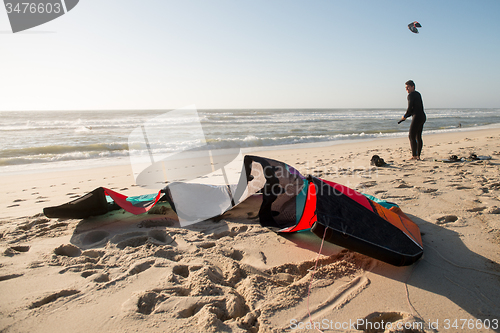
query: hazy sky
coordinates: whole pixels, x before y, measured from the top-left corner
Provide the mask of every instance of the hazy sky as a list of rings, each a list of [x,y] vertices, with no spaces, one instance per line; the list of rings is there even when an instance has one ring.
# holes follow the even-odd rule
[[[500,107],[498,83],[500,76],[500,0],[342,1],[338,0],[223,0],[80,0],[79,4],[65,15],[45,24],[23,32],[12,34],[5,8],[0,8],[0,111],[21,110],[173,109],[195,104],[198,109],[213,108],[406,108],[405,80],[413,79],[422,94],[425,108]],[[420,34],[411,34],[406,25],[415,20],[421,23]]]

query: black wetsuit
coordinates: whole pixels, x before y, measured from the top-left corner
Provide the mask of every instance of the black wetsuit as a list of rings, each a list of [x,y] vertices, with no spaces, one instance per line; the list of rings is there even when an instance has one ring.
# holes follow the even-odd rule
[[[409,136],[410,144],[413,156],[420,156],[422,149],[423,145],[422,136],[423,127],[426,120],[426,116],[424,112],[423,104],[421,96],[419,92],[414,91],[408,94],[408,107],[404,117],[405,118],[412,116],[412,120],[409,131]]]

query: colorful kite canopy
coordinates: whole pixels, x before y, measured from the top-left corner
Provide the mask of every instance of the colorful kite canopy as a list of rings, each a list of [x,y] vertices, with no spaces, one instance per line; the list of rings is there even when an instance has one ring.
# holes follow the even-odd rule
[[[422,27],[419,22],[415,21],[413,22],[409,24],[408,23],[408,28],[414,33],[419,33],[418,29],[416,29]]]
[[[394,204],[384,203],[385,207],[381,204],[352,189],[339,184],[311,176],[305,177],[292,167],[284,163],[270,159],[253,156],[245,156],[245,166],[249,175],[254,174],[253,169],[264,170],[262,174],[266,181],[265,185],[262,189],[263,200],[259,215],[261,225],[272,228],[278,232],[294,232],[309,229],[319,237],[325,236],[325,240],[349,249],[397,266],[410,265],[420,258],[424,252],[419,227],[412,221]]]
[[[379,201],[342,185],[311,176],[305,177],[290,165],[268,158],[246,155],[244,158],[240,178],[237,184],[215,185],[171,183],[158,193],[137,197],[128,197],[105,188],[99,188],[84,196],[61,206],[44,208],[44,214],[48,217],[79,218],[105,214],[109,211],[120,208],[134,214],[145,213],[160,201],[168,202],[179,218],[184,220],[215,217],[221,215],[249,197],[258,196],[260,204],[258,211],[260,224],[279,233],[287,233],[308,230],[327,241],[396,266],[410,265],[419,259],[424,252],[419,227],[405,215],[396,204]],[[214,198],[218,198],[218,204],[214,205]],[[210,202],[210,208],[204,203]]]

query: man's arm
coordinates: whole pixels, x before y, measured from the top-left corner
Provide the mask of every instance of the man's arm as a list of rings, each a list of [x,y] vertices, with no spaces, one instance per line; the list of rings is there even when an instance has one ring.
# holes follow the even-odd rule
[[[408,100],[408,105],[407,110],[404,116],[402,117],[405,119],[411,116],[413,116],[414,112],[414,105],[415,103],[414,94],[410,93],[407,98]]]

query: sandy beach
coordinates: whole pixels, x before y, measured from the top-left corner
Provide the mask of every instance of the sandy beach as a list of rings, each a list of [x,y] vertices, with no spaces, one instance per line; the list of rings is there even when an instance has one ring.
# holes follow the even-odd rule
[[[50,219],[41,214],[44,207],[60,205],[102,186],[130,196],[153,192],[134,185],[130,165],[87,169],[0,176],[2,187],[0,197],[0,332],[271,332],[314,331],[311,321],[323,332],[500,332],[500,127],[481,130],[424,135],[423,161],[411,161],[408,138],[383,139],[322,147],[264,151],[251,154],[275,159],[292,165],[305,175],[311,174],[395,203],[420,227],[425,254],[414,266],[396,267],[325,242],[318,258],[321,239],[309,232],[280,235],[260,226],[257,216],[248,213],[247,202],[220,217],[183,228],[176,227],[161,211],[136,216],[119,211],[83,220]],[[450,156],[469,157],[472,153],[492,159],[446,163],[440,161]],[[370,165],[371,155],[379,155],[389,164],[378,168]],[[312,278],[317,258],[318,267]]]

